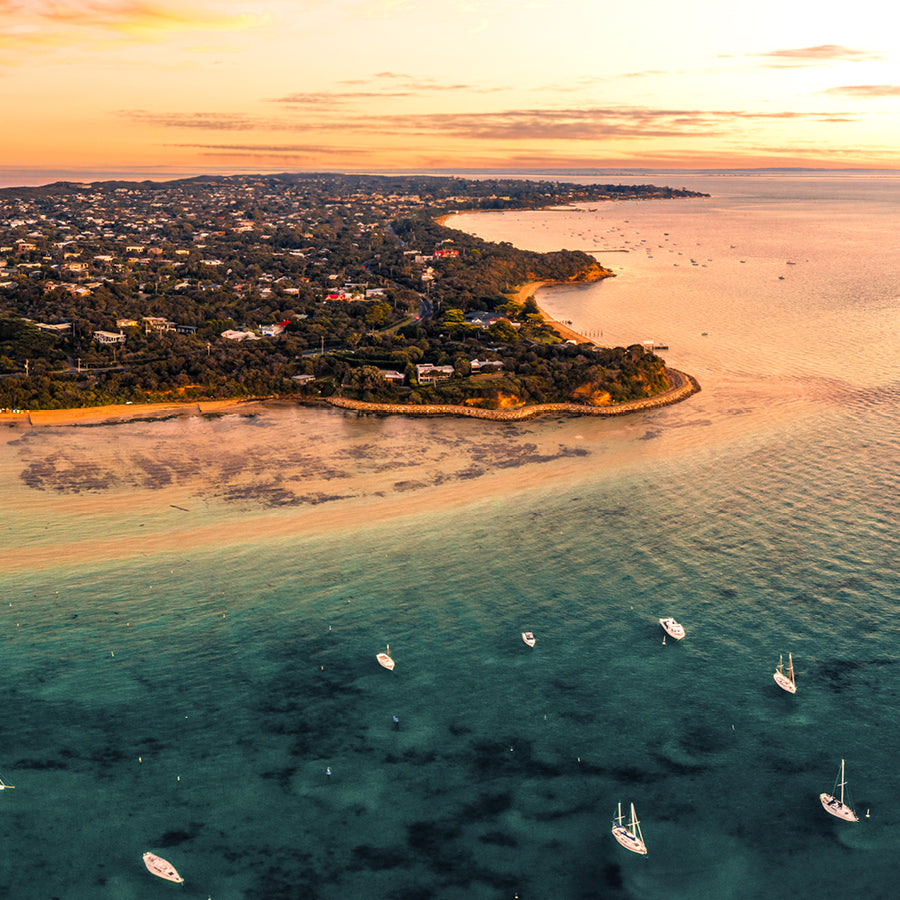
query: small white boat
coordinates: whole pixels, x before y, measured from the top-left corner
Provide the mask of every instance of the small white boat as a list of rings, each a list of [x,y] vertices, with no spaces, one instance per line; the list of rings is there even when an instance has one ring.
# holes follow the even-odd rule
[[[385,652],[381,652],[377,654],[376,658],[380,665],[389,670],[393,670],[395,666],[395,662],[390,655],[390,649],[388,644]]]
[[[666,632],[672,637],[677,640],[680,640],[685,637],[685,631],[682,625],[677,622],[674,618],[671,617],[659,618],[659,623]]]
[[[846,783],[844,771],[844,761],[842,758],[840,770],[833,789],[835,794],[821,793],[819,797],[824,809],[832,815],[845,821],[858,822],[858,817],[850,805],[844,802],[844,790]],[[839,787],[841,796],[836,796]]]
[[[789,654],[789,660],[787,672],[784,671],[783,656],[780,656],[779,664],[776,671],[773,675],[776,684],[787,692],[796,693],[796,687],[791,654]]]
[[[530,647],[534,647],[536,640],[532,632],[522,632],[522,640]]]
[[[630,820],[627,825],[623,825],[623,815],[621,809],[621,803],[618,803],[618,813],[612,824],[611,833],[622,846],[631,851],[646,856],[647,850],[640,828],[640,824],[636,817],[634,804],[630,804]]]
[[[178,883],[183,883],[184,879],[178,873],[174,867],[166,860],[150,852],[143,853],[143,859],[148,870],[153,874],[161,878]]]

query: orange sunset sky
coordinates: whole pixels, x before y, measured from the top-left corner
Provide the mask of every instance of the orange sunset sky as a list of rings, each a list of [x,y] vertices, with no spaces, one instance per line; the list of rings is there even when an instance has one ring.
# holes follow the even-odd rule
[[[881,0],[815,6],[795,0],[759,0],[742,8],[712,0],[601,3],[596,0],[490,0],[454,3],[431,0],[106,0],[0,0],[4,26],[0,39],[0,167],[57,170],[98,169],[167,173],[310,170],[351,171],[484,168],[689,167],[790,166],[892,168],[900,166],[900,31],[884,18],[893,15]]]

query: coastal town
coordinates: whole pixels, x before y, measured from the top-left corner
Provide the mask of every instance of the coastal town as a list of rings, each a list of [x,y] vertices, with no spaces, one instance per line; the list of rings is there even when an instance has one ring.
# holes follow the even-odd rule
[[[203,177],[172,182],[59,183],[37,188],[10,188],[0,191],[0,409],[52,409],[128,403],[272,396],[413,405],[454,404],[486,409],[559,402],[601,407],[652,396],[670,386],[663,363],[649,348],[599,348],[566,336],[547,322],[531,296],[520,296],[522,284],[599,279],[612,274],[587,253],[563,250],[542,254],[484,241],[441,224],[456,211],[540,208],[631,199],[663,200],[695,194],[670,188],[417,176],[285,175]]]

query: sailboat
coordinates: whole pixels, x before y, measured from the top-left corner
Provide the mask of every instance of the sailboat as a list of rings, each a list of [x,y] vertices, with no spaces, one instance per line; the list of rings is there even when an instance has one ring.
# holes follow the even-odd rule
[[[389,670],[393,670],[395,665],[394,661],[390,655],[390,648],[388,643],[386,652],[379,652],[376,657],[380,665]]]
[[[611,831],[616,840],[627,849],[642,855],[646,855],[647,851],[636,815],[633,802],[630,806],[630,820],[627,825],[623,825],[623,816],[620,802],[617,816],[613,821]]]
[[[833,816],[851,822],[858,822],[858,817],[850,805],[844,803],[844,789],[846,784],[844,762],[842,758],[840,771],[833,789],[837,794],[838,786],[840,787],[840,797],[822,792],[819,797],[824,809]]]
[[[787,674],[784,670],[783,659],[783,655],[780,655],[779,663],[776,672],[772,675],[777,685],[783,689],[791,693],[796,693],[796,687],[792,662],[792,657],[790,653]]]
[[[143,859],[148,870],[153,874],[161,878],[178,883],[183,883],[184,879],[179,874],[173,866],[166,860],[150,852],[143,853]]]

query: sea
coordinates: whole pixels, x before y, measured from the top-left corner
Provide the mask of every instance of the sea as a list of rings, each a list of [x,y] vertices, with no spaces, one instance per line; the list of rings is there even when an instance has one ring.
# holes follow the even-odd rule
[[[0,698],[0,804],[0,896],[14,900],[321,900],[392,897],[402,900],[743,900],[896,896],[900,837],[900,351],[900,173],[659,173],[640,180],[710,193],[704,198],[586,203],[552,210],[458,215],[449,226],[533,250],[585,249],[616,273],[601,283],[543,287],[535,297],[545,312],[601,344],[653,343],[669,365],[695,376],[703,390],[680,404],[615,419],[548,417],[521,423],[366,416],[284,403],[248,404],[221,414],[33,427],[25,419],[0,428],[0,631],[3,641]],[[610,834],[619,804],[635,807],[648,854],[628,853]],[[857,823],[842,822],[824,811],[818,795],[833,792],[842,763]],[[152,876],[141,861],[146,850],[166,858],[185,880],[180,886]],[[798,692],[781,691],[771,675],[791,654]],[[658,620],[671,615],[684,625],[685,639],[666,638]],[[386,671],[375,659],[388,645],[396,667]]]

